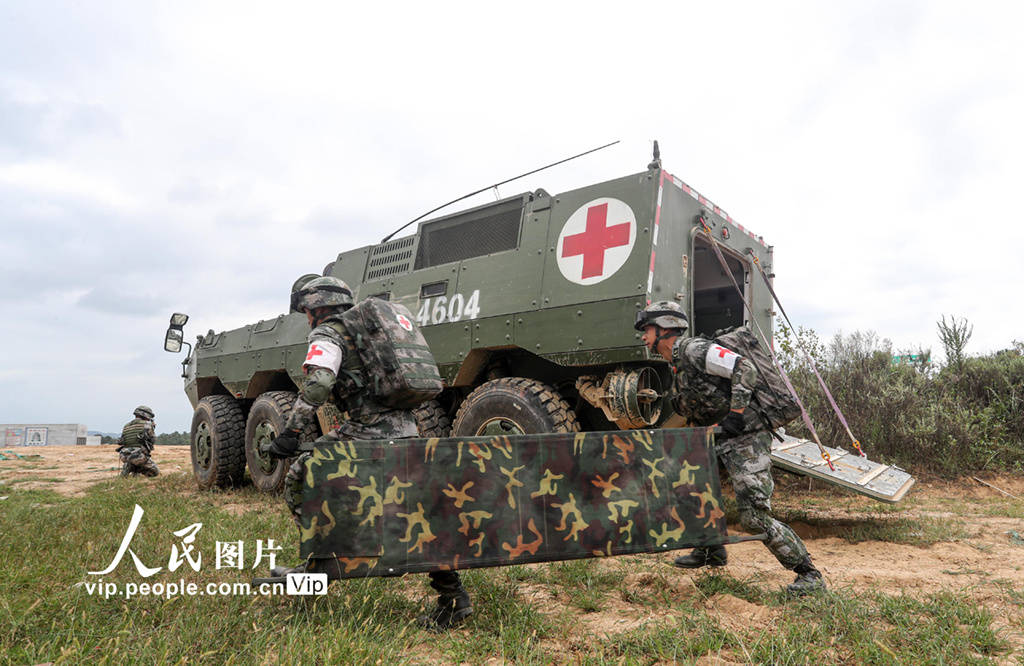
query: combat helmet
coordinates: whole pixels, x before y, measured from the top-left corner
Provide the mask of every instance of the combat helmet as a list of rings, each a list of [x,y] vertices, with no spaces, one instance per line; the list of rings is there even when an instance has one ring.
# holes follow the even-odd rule
[[[292,295],[290,310],[292,312],[299,312],[298,307],[294,295],[309,283],[312,281],[321,277],[319,274],[306,274],[298,278],[293,284],[290,291]]]
[[[309,311],[319,308],[339,308],[344,310],[353,306],[354,302],[351,290],[346,283],[339,279],[332,277],[318,277],[307,282],[292,294],[292,307],[298,311]]]
[[[153,420],[155,417],[153,410],[149,407],[145,405],[141,405],[134,409],[133,415],[138,418],[141,418],[149,420]]]
[[[686,331],[689,326],[687,317],[683,309],[678,303],[671,301],[659,301],[649,305],[643,310],[637,312],[634,327],[638,331],[643,330],[645,326],[654,325],[664,329],[677,329],[681,333]]]

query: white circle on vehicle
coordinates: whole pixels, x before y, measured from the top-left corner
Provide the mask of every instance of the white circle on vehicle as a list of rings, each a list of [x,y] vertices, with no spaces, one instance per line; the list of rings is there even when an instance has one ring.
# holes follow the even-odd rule
[[[629,257],[636,239],[636,218],[630,206],[619,199],[603,197],[588,202],[577,209],[567,220],[560,233],[556,249],[556,260],[560,271],[567,280],[580,285],[590,285],[598,283],[610,277],[622,267]]]
[[[401,314],[397,314],[396,318],[400,326],[407,331],[411,332],[413,328],[412,323],[408,318]]]

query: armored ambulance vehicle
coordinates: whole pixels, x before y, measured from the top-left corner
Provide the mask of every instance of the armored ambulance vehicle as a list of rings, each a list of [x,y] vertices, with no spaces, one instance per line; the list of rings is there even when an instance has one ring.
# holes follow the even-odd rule
[[[669,365],[646,350],[633,326],[636,313],[649,302],[674,299],[685,307],[696,334],[750,323],[740,297],[709,244],[709,232],[718,241],[762,331],[772,334],[771,294],[751,263],[755,257],[770,276],[773,249],[679,179],[663,170],[657,158],[645,171],[553,195],[541,189],[420,223],[415,234],[340,253],[322,272],[348,282],[358,300],[374,296],[407,306],[429,343],[446,385],[442,394],[416,412],[424,436],[503,434],[637,428],[661,424],[671,412],[662,402],[671,377]],[[258,444],[276,436],[295,397],[309,329],[303,313],[288,313],[232,330],[201,335],[183,363],[186,392],[195,410],[191,434],[193,467],[201,488],[241,483],[247,463],[253,482],[267,490],[280,487],[286,465],[260,456]],[[164,346],[170,351],[180,351],[186,315],[174,315]],[[320,430],[327,429],[339,415],[328,407],[320,410]]]

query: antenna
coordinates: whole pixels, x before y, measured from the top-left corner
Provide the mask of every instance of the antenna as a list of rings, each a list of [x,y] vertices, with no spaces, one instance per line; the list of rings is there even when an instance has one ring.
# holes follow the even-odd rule
[[[381,244],[385,243],[398,233],[410,225],[450,205],[475,195],[493,188],[496,193],[499,186],[552,167],[561,164],[619,143],[619,139],[612,142],[596,148],[592,149],[586,151],[527,172],[497,183],[482,188],[448,202],[429,211],[412,220],[390,234],[380,241]]]
[[[654,139],[653,144],[653,157],[651,162],[648,166],[648,169],[657,169],[661,168],[661,162],[659,146],[658,141]]]

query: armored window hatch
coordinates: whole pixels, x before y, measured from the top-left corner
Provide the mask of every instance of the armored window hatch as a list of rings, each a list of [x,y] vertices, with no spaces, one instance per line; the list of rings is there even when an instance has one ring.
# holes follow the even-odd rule
[[[421,227],[420,238],[415,267],[419,269],[512,249],[518,246],[523,209],[529,198],[528,193],[448,217],[425,223]]]

